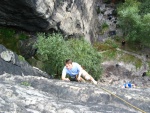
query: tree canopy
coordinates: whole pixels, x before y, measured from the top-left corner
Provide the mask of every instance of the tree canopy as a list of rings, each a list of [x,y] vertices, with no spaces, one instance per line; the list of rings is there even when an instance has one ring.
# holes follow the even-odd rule
[[[144,45],[149,45],[150,43],[150,25],[150,12],[149,8],[150,4],[149,0],[143,0],[145,1],[139,0],[126,0],[125,3],[121,4],[118,8],[119,24],[122,29],[123,29],[124,35],[125,38],[130,41],[137,41],[143,44]]]

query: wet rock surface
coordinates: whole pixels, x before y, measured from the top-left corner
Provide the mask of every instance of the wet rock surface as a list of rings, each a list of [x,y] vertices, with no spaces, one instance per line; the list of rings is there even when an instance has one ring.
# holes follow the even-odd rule
[[[147,113],[150,112],[150,106],[149,108],[150,100],[150,89],[121,89],[113,87],[108,87],[100,85],[96,86],[92,84],[88,83],[67,82],[59,80],[49,79],[43,77],[27,76],[21,77],[23,76],[15,76],[8,74],[4,74],[0,76],[0,109],[2,113],[14,112],[21,113],[111,113],[136,113],[140,112],[134,109],[110,94],[109,94],[100,88],[104,88],[108,89],[113,93],[118,95],[132,104],[146,111]]]

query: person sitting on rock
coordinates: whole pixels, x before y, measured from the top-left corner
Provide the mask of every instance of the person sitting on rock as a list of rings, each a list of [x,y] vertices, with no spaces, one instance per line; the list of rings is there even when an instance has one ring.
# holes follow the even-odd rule
[[[74,62],[73,63],[71,59],[67,59],[65,62],[65,65],[62,71],[62,74],[61,79],[67,81],[84,81],[84,78],[86,80],[90,80],[91,81],[95,84],[97,84],[97,80],[96,82],[93,77],[86,72],[81,66],[82,65],[77,64],[79,63]],[[69,78],[66,77],[66,75],[69,75]]]

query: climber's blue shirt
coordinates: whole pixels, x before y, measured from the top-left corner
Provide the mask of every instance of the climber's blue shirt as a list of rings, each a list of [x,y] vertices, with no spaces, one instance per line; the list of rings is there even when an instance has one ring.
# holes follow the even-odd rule
[[[82,69],[82,68],[78,63],[74,62],[71,64],[73,65],[72,69],[68,70],[65,65],[64,69],[63,67],[62,75],[66,75],[67,74],[72,77],[74,77],[79,74],[79,73]]]

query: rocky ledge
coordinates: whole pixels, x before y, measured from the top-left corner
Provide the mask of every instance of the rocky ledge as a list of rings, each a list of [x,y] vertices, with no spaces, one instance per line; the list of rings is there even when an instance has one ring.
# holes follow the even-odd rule
[[[96,86],[92,84],[88,83],[67,82],[59,80],[53,79],[48,79],[43,77],[31,76],[16,76],[9,74],[4,73],[6,74],[1,75],[0,78],[0,109],[1,113],[57,113],[136,113],[140,112],[117,98],[101,89],[101,87],[104,88],[109,89],[112,93],[116,94],[127,101],[146,112],[150,112],[150,88],[144,89],[120,89],[113,87],[105,87],[101,85]]]

